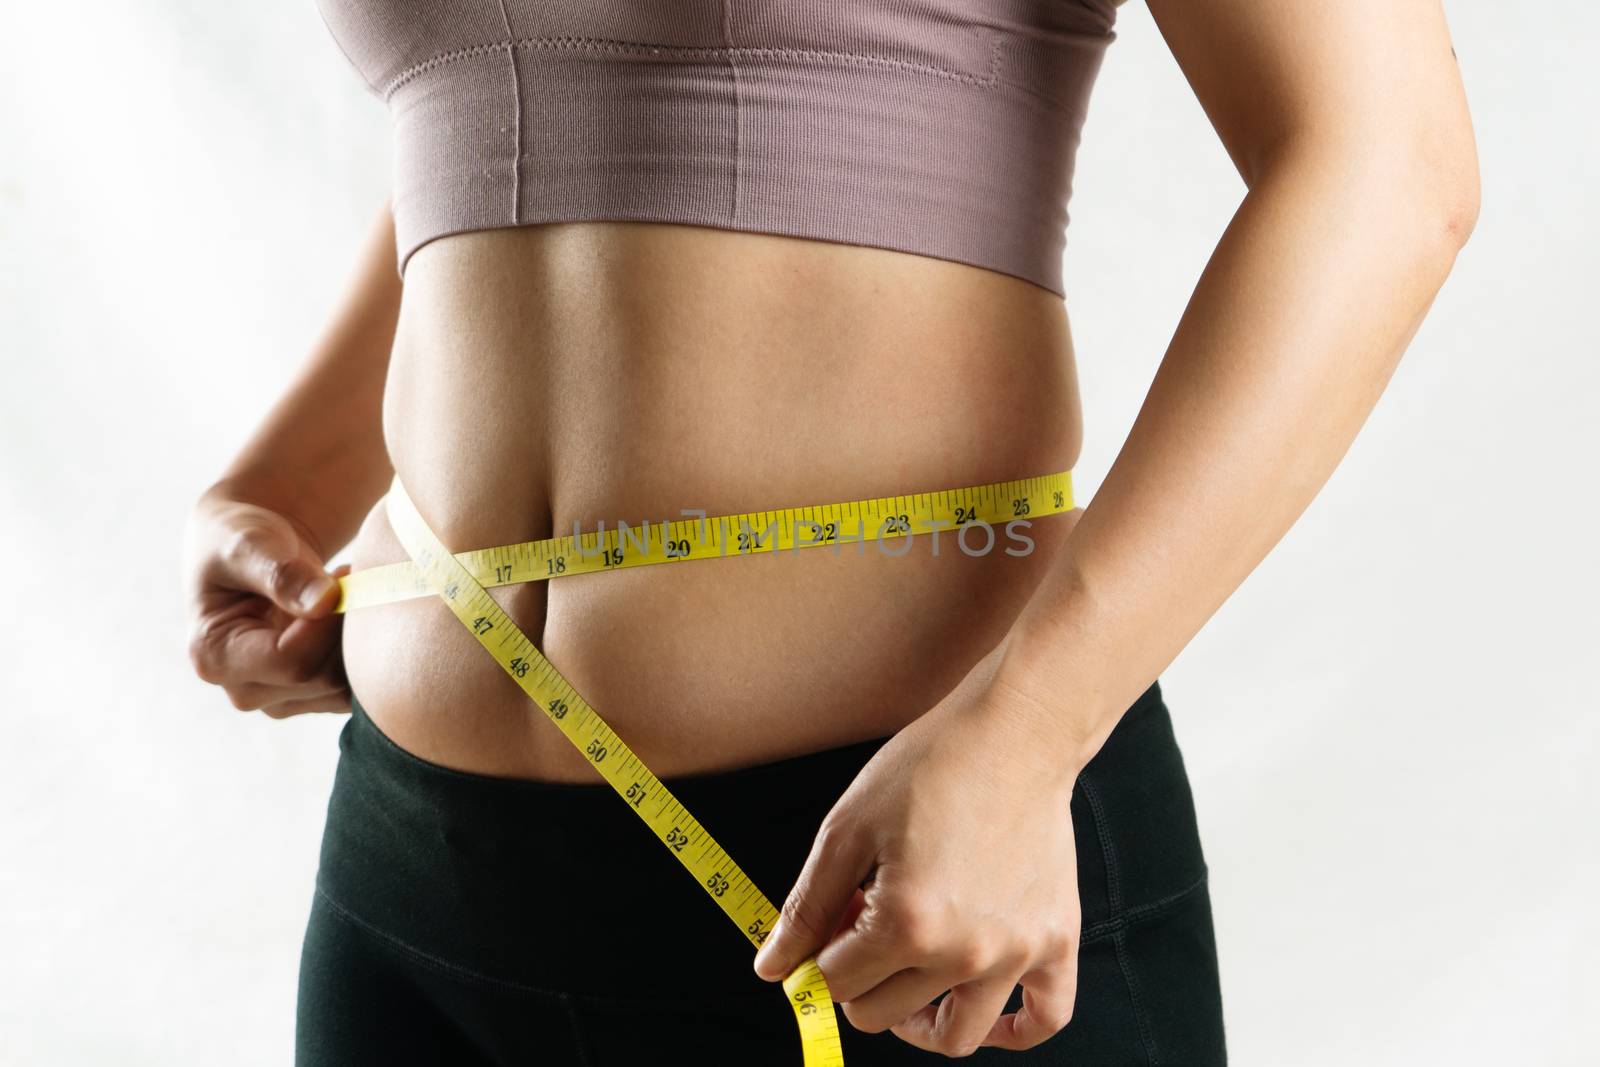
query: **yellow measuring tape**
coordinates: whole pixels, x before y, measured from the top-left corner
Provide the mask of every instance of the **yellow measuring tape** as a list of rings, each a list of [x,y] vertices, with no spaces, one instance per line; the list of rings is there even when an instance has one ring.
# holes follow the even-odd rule
[[[440,596],[460,621],[678,859],[757,948],[769,935],[780,912],[490,597],[486,587],[652,564],[889,539],[983,525],[992,526],[1069,511],[1073,507],[1070,472],[1058,474],[962,489],[742,515],[687,519],[452,554],[438,539],[396,479],[386,499],[389,521],[412,562],[359,571],[342,579],[341,611],[428,595]],[[808,958],[782,982],[799,1027],[805,1067],[842,1067],[844,1061],[831,994],[814,958]]]

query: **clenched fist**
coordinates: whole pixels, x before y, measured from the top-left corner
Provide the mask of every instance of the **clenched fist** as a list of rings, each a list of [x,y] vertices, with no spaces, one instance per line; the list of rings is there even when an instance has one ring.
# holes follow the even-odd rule
[[[186,570],[191,599],[190,657],[198,677],[223,687],[236,709],[259,710],[276,719],[307,712],[348,711],[351,700],[341,656],[342,616],[331,614],[337,600],[337,571],[330,575],[313,544],[291,519],[267,508],[211,492],[202,497],[191,516],[187,539]]]

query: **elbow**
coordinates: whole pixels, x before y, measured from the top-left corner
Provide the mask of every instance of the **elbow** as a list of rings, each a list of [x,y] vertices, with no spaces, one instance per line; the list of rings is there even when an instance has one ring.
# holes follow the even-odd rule
[[[1449,266],[1466,243],[1477,225],[1480,207],[1480,182],[1478,157],[1470,122],[1463,108],[1460,113],[1390,131],[1386,147],[1378,153],[1379,166],[1395,184],[1397,195],[1404,200],[1421,224],[1415,235],[1425,250],[1441,255]]]
[[[1367,202],[1377,205],[1373,220],[1388,231],[1391,250],[1402,253],[1409,252],[1414,263],[1443,281],[1477,225],[1481,205],[1477,156],[1469,140],[1465,145],[1419,152],[1412,146],[1396,146],[1389,151],[1372,152],[1357,181],[1365,188]]]
[[[1466,243],[1476,226],[1480,208],[1480,183],[1477,153],[1469,141],[1445,154],[1435,156],[1424,166],[1424,181],[1427,187],[1422,193],[1428,217],[1436,220],[1433,229],[1442,247],[1452,259]]]
[[[1374,177],[1365,200],[1372,209],[1366,230],[1374,244],[1383,249],[1391,268],[1405,272],[1432,299],[1453,271],[1458,257],[1476,226],[1479,210],[1476,162],[1412,175],[1409,181],[1400,178],[1392,168]]]
[[[1469,177],[1462,180],[1463,188],[1450,199],[1445,217],[1446,234],[1453,242],[1457,251],[1463,246],[1474,230],[1479,216],[1480,192],[1476,159],[1474,156],[1469,167]]]
[[[1396,180],[1395,170],[1386,171],[1390,182],[1381,196],[1387,202],[1384,209],[1375,212],[1373,221],[1395,263],[1407,263],[1434,292],[1444,284],[1477,224],[1479,212],[1479,193],[1475,158],[1442,167],[1431,167],[1405,180]]]
[[[1363,220],[1362,229],[1391,251],[1423,266],[1447,272],[1476,227],[1481,206],[1478,159],[1470,128],[1465,123],[1450,129],[1427,127],[1384,131],[1375,137],[1372,127],[1343,128],[1334,133],[1282,138],[1245,177],[1251,189],[1283,183],[1322,206]]]

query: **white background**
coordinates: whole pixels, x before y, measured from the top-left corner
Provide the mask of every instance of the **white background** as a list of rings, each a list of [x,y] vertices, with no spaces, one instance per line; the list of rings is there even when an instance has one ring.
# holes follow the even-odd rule
[[[297,960],[341,718],[277,722],[239,713],[187,671],[178,560],[184,515],[283,386],[336,300],[359,238],[386,194],[386,117],[332,45],[312,6],[170,0],[64,5],[0,0],[0,657],[0,1062],[276,1065],[290,1062]],[[1593,196],[1600,182],[1595,6],[1576,0],[1547,0],[1536,17],[1481,0],[1447,5],[1480,139],[1484,203],[1477,231],[1362,438],[1307,516],[1165,676],[1191,770],[1212,874],[1231,1048],[1236,1064],[1591,1064],[1600,1029],[1597,701],[1584,669],[1596,652],[1597,260]],[[1114,457],[1197,275],[1243,189],[1141,5],[1128,5],[1092,106],[1073,209],[1066,270],[1090,420],[1081,486],[1091,491]]]

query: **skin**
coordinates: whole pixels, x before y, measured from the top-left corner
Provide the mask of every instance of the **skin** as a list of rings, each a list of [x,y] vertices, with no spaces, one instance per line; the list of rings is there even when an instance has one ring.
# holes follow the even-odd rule
[[[1464,96],[1438,0],[1356,0],[1336,5],[1283,5],[1264,0],[1149,0],[1157,23],[1249,188],[1187,306],[1134,428],[1103,486],[1079,517],[1035,523],[1038,551],[1023,560],[916,552],[902,560],[826,552],[630,572],[496,591],[515,617],[659,774],[722,769],[893,733],[830,813],[755,968],[774,980],[814,952],[851,1025],[954,1056],[988,1045],[1025,1049],[1053,1035],[1072,1017],[1079,919],[1071,822],[1063,817],[1076,777],[1129,706],[1281,537],[1333,471],[1390,377],[1477,218],[1477,164]],[[475,547],[695,507],[730,511],[948,486],[1059,469],[1076,460],[1079,432],[1066,318],[1059,299],[1014,278],[916,256],[758,235],[636,223],[535,227],[439,240],[412,258],[402,299],[383,254],[383,223],[347,304],[296,386],[224,478],[201,499],[190,530],[196,669],[241,705],[280,715],[347,705],[321,562],[350,536],[394,468],[446,544]],[[478,772],[587,782],[586,767],[435,603],[422,601],[351,616],[343,626],[343,668],[380,727],[423,757]],[[376,508],[351,547],[357,567],[403,557]],[[1021,1012],[999,1015],[1016,983],[1025,988]],[[764,421],[780,416],[793,432],[769,438]]]

